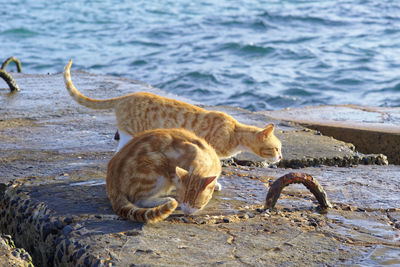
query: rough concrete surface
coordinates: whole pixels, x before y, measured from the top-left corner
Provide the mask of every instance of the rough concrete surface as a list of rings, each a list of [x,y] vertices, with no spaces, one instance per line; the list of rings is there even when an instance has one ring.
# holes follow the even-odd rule
[[[243,122],[260,126],[273,122],[277,125],[277,135],[282,139],[284,159],[278,168],[265,168],[260,159],[246,153],[231,161],[225,162],[221,179],[223,190],[214,194],[213,198],[204,210],[194,216],[186,217],[178,210],[164,222],[146,225],[123,220],[114,214],[106,195],[104,180],[107,162],[112,157],[117,144],[114,140],[115,122],[112,111],[94,111],[78,105],[67,95],[61,75],[32,75],[18,74],[14,76],[22,91],[12,95],[0,85],[0,192],[0,228],[2,233],[11,235],[16,246],[29,252],[36,266],[177,266],[181,265],[264,266],[327,266],[348,265],[355,266],[400,264],[399,231],[400,227],[399,166],[388,164],[384,155],[366,155],[356,152],[353,145],[322,135],[318,132],[270,118],[265,115],[229,107],[206,107],[226,111]],[[309,173],[321,183],[335,207],[321,214],[313,196],[302,185],[289,185],[278,200],[276,211],[263,211],[268,186],[279,177],[293,170],[287,167],[300,168],[314,165],[297,171]],[[166,94],[147,85],[122,78],[94,75],[82,72],[72,72],[72,80],[84,94],[98,98],[105,98],[143,90]]]
[[[123,220],[114,214],[107,198],[104,183],[105,169],[99,171],[97,164],[89,164],[61,177],[31,177],[14,180],[15,188],[8,188],[1,203],[3,210],[0,222],[8,233],[12,234],[16,242],[29,250],[38,265],[71,265],[79,263],[93,265],[99,263],[126,266],[133,264],[174,266],[196,264],[234,266],[248,265],[261,266],[266,264],[277,265],[315,266],[343,264],[366,264],[377,265],[385,263],[400,264],[399,225],[399,180],[394,177],[400,170],[399,166],[362,166],[350,168],[327,167],[309,168],[301,170],[316,177],[324,187],[334,207],[325,214],[319,214],[314,198],[303,186],[295,185],[286,188],[277,205],[277,211],[262,211],[268,185],[278,177],[290,171],[282,168],[272,169],[253,167],[225,167],[221,181],[224,190],[215,193],[213,198],[203,211],[193,217],[186,217],[179,211],[162,223],[146,225]]]

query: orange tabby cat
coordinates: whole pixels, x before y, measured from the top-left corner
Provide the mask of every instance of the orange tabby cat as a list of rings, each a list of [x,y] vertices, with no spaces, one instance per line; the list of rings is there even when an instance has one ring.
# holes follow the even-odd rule
[[[186,214],[192,214],[206,205],[211,198],[219,176],[221,172],[221,165],[215,150],[203,139],[184,129],[157,129],[147,131],[137,135],[118,152],[110,161],[108,165],[106,182],[107,194],[116,213],[125,218],[139,222],[155,222],[165,219],[177,208],[179,201],[182,211]],[[164,196],[176,188],[176,199]]]
[[[203,138],[212,145],[220,158],[227,158],[244,151],[252,152],[264,158],[269,162],[274,163],[280,161],[282,157],[281,152],[281,143],[278,138],[274,135],[274,124],[267,125],[264,129],[240,123],[228,114],[222,112],[212,111],[208,111],[199,107],[176,100],[167,98],[144,92],[130,94],[115,98],[104,100],[97,100],[89,98],[81,94],[74,86],[71,80],[70,74],[71,60],[64,69],[64,80],[69,94],[80,104],[92,109],[105,109],[114,108],[115,110],[120,140],[117,151],[123,147],[135,134],[146,130],[160,128],[184,128],[192,131],[197,135]]]

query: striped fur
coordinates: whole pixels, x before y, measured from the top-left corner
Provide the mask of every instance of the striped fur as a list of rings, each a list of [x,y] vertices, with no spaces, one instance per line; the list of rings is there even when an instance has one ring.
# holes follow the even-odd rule
[[[120,205],[121,206],[117,206],[115,212],[124,218],[137,222],[150,223],[154,223],[165,219],[178,207],[178,203],[175,199],[171,198],[170,200],[163,204],[152,208],[142,208],[136,207],[131,203],[129,201],[126,196],[120,196],[122,197],[113,203],[117,203],[118,200]]]
[[[80,104],[92,109],[105,109],[114,108],[116,116],[119,134],[124,138],[120,140],[118,150],[122,148],[130,139],[138,133],[147,130],[161,128],[184,128],[192,131],[197,135],[203,138],[212,145],[220,158],[227,158],[243,151],[247,151],[252,152],[270,162],[277,162],[282,159],[281,148],[281,143],[278,138],[274,135],[274,124],[268,124],[265,129],[240,123],[231,116],[225,113],[216,111],[208,111],[199,107],[180,101],[155,95],[150,93],[142,92],[130,94],[106,100],[98,100],[87,97],[81,94],[74,86],[71,80],[70,73],[70,68],[73,61],[70,61],[64,71],[64,78],[67,90],[74,100]]]
[[[167,218],[177,207],[179,202],[184,214],[191,214],[203,208],[211,198],[219,176],[221,172],[221,165],[215,150],[203,139],[198,137],[193,133],[183,129],[158,129],[144,132],[139,134],[126,145],[109,161],[106,180],[107,194],[114,210],[117,214],[132,221],[153,223]],[[167,196],[174,189],[176,189],[176,199]]]
[[[114,107],[120,100],[120,98],[116,98],[104,100],[95,100],[85,96],[80,93],[75,87],[72,82],[70,72],[70,68],[72,64],[72,60],[70,60],[70,61],[64,69],[64,80],[67,90],[72,98],[77,102],[80,104],[89,108],[96,109],[107,109],[114,108]]]

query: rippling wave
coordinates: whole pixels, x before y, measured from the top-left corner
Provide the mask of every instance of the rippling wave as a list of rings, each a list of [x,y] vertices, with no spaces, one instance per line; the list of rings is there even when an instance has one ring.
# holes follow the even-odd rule
[[[16,56],[24,63],[24,72],[35,73],[60,72],[70,57],[74,59],[74,68],[97,73],[103,73],[127,77],[142,81],[202,103],[213,105],[233,105],[251,110],[278,109],[308,105],[353,103],[367,105],[400,106],[400,2],[388,0],[378,1],[366,0],[346,1],[258,1],[254,0],[242,1],[181,1],[123,1],[73,1],[59,0],[50,2],[42,0],[24,2],[10,0],[2,4],[0,26],[1,58]]]
[[[14,38],[19,38],[30,37],[38,34],[37,32],[31,31],[25,28],[11,28],[0,32],[0,35],[4,35],[7,36],[7,35]]]

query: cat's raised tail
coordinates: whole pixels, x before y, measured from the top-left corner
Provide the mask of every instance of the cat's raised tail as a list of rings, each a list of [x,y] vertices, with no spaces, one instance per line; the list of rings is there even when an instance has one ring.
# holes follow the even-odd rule
[[[85,96],[78,91],[73,84],[71,79],[70,70],[72,63],[72,59],[71,59],[64,69],[64,80],[66,88],[73,99],[80,104],[89,108],[96,109],[109,109],[114,107],[117,102],[121,100],[122,97],[113,98],[104,100],[99,100],[90,98],[86,96]]]
[[[133,205],[126,197],[122,196],[117,200],[112,203],[114,209],[116,213],[122,217],[130,220],[136,222],[151,223],[155,223],[163,220],[167,218],[178,206],[178,202],[173,198],[168,198],[167,202],[158,206],[151,208],[139,208]]]

